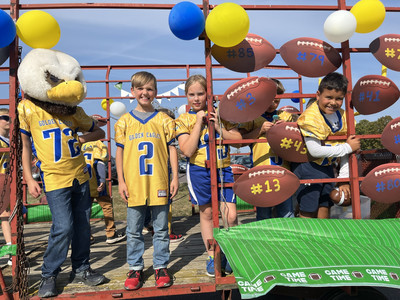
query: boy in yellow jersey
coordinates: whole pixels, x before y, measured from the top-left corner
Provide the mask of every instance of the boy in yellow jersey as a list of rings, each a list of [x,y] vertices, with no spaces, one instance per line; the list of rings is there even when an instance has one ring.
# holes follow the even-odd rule
[[[170,287],[173,282],[167,270],[170,256],[169,249],[168,220],[168,200],[176,195],[178,188],[178,180],[172,180],[170,185],[168,170],[168,161],[175,137],[175,122],[168,115],[153,108],[152,103],[157,94],[157,81],[153,74],[146,72],[137,72],[131,78],[131,92],[137,101],[137,105],[135,109],[123,115],[115,124],[116,162],[119,194],[127,204],[127,261],[129,265],[129,272],[124,285],[125,290],[138,290],[143,284],[144,254],[144,238],[142,234],[147,207],[150,207],[153,220],[154,233],[153,238],[154,251],[153,258],[153,268],[155,272],[156,288]]]
[[[340,169],[338,178],[344,178],[349,177],[348,164],[348,155],[360,148],[360,139],[350,135],[345,142],[339,141],[326,141],[328,136],[342,136],[347,134],[347,124],[345,112],[341,107],[345,96],[347,92],[348,80],[341,74],[335,72],[327,75],[321,80],[316,96],[316,101],[311,104],[300,116],[297,122],[304,137],[309,154],[317,160],[311,162],[299,163],[292,163],[292,171],[301,179],[314,179],[335,178],[332,163],[340,156]],[[334,183],[314,183],[310,184],[302,184],[296,193],[300,211],[299,214],[301,218],[329,218],[330,212],[330,208],[333,204],[329,196],[329,194],[334,187]],[[350,197],[350,188],[348,183],[339,183],[339,190],[344,192],[346,197]]]
[[[106,230],[106,243],[111,244],[118,243],[126,238],[125,232],[117,232],[114,220],[114,216],[112,200],[107,191],[106,180],[106,165],[108,158],[108,150],[106,145],[104,145],[102,141],[98,140],[98,141],[89,142],[82,145],[82,150],[88,169],[89,176],[90,194],[91,200],[97,199],[96,200],[102,208]]]
[[[276,98],[272,103],[268,109],[259,117],[252,121],[240,124],[239,127],[244,139],[266,139],[266,132],[273,126],[282,122],[291,122],[295,121],[297,116],[288,112],[277,109],[280,103],[280,99]],[[277,165],[289,169],[290,165],[289,162],[285,161],[280,157],[276,155],[270,147],[268,143],[255,143],[251,145],[250,144],[253,166],[266,165]],[[277,217],[294,217],[292,198],[291,197],[275,207],[275,212]],[[272,217],[272,207],[256,207],[256,220],[268,219]],[[279,80],[272,78],[272,79],[277,85],[277,94],[283,94],[285,90],[282,84]]]
[[[9,148],[9,136],[10,124],[9,109],[1,108],[0,111],[0,148]],[[9,221],[10,213],[9,209],[7,209],[1,213],[0,217],[2,230],[5,241],[7,245],[11,245],[11,227]],[[8,171],[8,166],[10,157],[8,152],[0,152],[0,173],[5,175]],[[7,264],[12,266],[12,257],[10,254]],[[2,192],[2,187],[0,187],[0,195]]]
[[[43,258],[42,277],[39,287],[38,296],[42,298],[57,296],[56,278],[66,258],[71,244],[71,255],[72,271],[70,275],[70,281],[95,286],[105,282],[106,278],[102,275],[92,270],[90,266],[90,219],[91,203],[89,191],[89,177],[85,161],[80,148],[83,143],[104,138],[105,134],[85,112],[81,107],[77,106],[86,96],[86,84],[79,63],[72,57],[59,51],[38,48],[32,50],[25,56],[18,69],[18,76],[25,98],[18,105],[18,110],[23,151],[22,158],[23,174],[27,184],[29,193],[35,198],[41,196],[42,188],[34,179],[31,171],[32,151],[37,159],[36,165],[40,168],[43,187],[52,216],[52,225],[50,231],[47,248]],[[78,136],[78,132],[86,133]]]

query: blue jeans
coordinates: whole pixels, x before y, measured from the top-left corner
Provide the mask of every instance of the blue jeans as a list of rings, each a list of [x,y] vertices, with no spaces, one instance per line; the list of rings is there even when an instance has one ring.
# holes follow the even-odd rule
[[[290,197],[290,198],[286,200],[278,205],[275,206],[275,208],[276,214],[278,218],[290,217],[294,217],[294,215],[292,197]],[[256,219],[257,221],[266,219],[270,219],[272,216],[272,208],[274,207],[257,207],[256,210]]]
[[[127,236],[127,260],[130,270],[144,270],[144,264],[143,255],[145,247],[144,240],[142,233],[147,206],[143,206],[127,207],[127,228],[126,232]],[[168,218],[169,205],[160,205],[158,206],[149,206],[152,215],[154,232],[153,239],[153,244],[154,248],[153,255],[153,269],[166,268],[168,265],[170,256],[169,249]]]
[[[71,243],[71,253],[72,271],[80,272],[89,268],[90,242],[90,219],[91,201],[88,181],[80,185],[76,178],[71,187],[46,192],[46,196],[49,207],[52,214],[52,225],[50,231],[47,248],[43,258],[42,273],[43,277],[57,276],[61,270],[61,266],[67,257],[68,250]]]

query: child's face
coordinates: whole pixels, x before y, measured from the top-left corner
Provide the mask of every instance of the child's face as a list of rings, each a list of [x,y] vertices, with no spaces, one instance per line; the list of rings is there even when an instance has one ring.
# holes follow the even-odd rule
[[[153,101],[155,97],[157,92],[155,87],[154,82],[151,81],[139,87],[130,88],[133,95],[137,101],[139,106],[143,108],[148,108],[152,107],[152,101]]]
[[[207,98],[206,91],[203,86],[199,83],[195,81],[188,89],[187,95],[188,103],[195,112],[206,109],[206,100]]]
[[[334,113],[342,106],[345,95],[342,91],[340,91],[333,89],[332,90],[324,89],[322,93],[321,94],[318,90],[316,96],[318,103],[319,108],[323,113],[328,114],[332,114]]]
[[[8,113],[2,113],[4,114],[0,114],[0,128],[7,130],[9,130],[10,126],[10,118]]]
[[[280,99],[274,99],[271,105],[268,107],[267,112],[270,113],[274,112],[276,110],[280,103]]]

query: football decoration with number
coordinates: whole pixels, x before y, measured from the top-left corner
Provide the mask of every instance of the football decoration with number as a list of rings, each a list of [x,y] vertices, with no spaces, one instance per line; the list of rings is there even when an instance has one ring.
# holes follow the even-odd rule
[[[377,38],[370,43],[369,47],[370,51],[379,62],[388,68],[396,71],[400,71],[400,34],[386,34]]]
[[[365,177],[361,184],[361,191],[367,196],[373,200],[377,202],[386,203],[394,203],[400,201],[400,163],[386,163],[388,164],[383,164],[371,170]]]
[[[294,162],[305,162],[309,161],[308,151],[305,144],[304,139],[296,122],[284,122],[282,123],[276,124],[269,129],[266,134],[266,137],[270,146],[275,154],[287,161]]]
[[[352,104],[360,114],[366,115],[376,113],[381,111],[387,108],[396,102],[400,95],[400,91],[394,82],[388,78],[384,76],[378,75],[366,75],[359,79],[354,86],[352,93]]]
[[[282,167],[274,165],[266,165],[264,166],[257,166],[250,169],[243,173],[233,185],[233,190],[238,197],[251,205],[263,207],[271,207],[279,204],[286,200],[294,194],[300,185],[300,182],[297,176],[288,170]]]
[[[292,70],[304,76],[311,77],[319,77],[324,76],[338,69],[342,62],[339,52],[332,46],[322,40],[308,37],[300,37],[287,42],[281,46],[280,51],[281,57]]]
[[[387,124],[384,129],[381,135],[381,142],[384,147],[388,150],[395,154],[400,155],[400,117],[395,119],[394,119]]]
[[[276,49],[264,38],[256,34],[248,33],[246,37],[242,42],[235,46],[227,48],[219,46],[215,44],[212,46],[211,51],[212,56],[223,66],[233,71],[246,73],[249,72],[253,72],[265,67],[276,57]]]
[[[251,121],[258,117],[267,110],[267,109],[272,103],[276,95],[277,89],[276,83],[269,78],[263,77],[247,77],[237,82],[227,89],[220,102],[219,107],[220,117],[225,120],[230,122],[239,123]]]

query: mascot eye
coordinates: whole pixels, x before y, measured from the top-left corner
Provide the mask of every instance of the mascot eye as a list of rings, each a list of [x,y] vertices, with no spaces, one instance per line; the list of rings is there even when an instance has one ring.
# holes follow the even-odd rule
[[[46,72],[47,79],[50,81],[52,82],[50,83],[58,83],[62,81],[63,80],[61,80],[57,77],[48,72]]]

